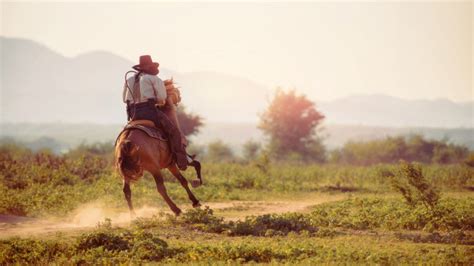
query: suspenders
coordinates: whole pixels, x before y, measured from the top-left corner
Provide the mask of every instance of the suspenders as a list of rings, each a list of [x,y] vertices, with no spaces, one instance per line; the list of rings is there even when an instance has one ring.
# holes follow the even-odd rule
[[[139,103],[142,102],[140,85],[140,81],[141,73],[139,73],[135,76],[135,80],[134,85],[132,91],[133,94],[132,95],[133,99],[135,99],[135,103]],[[158,99],[156,91],[154,87],[152,88],[155,99],[152,99],[156,101],[158,100]]]
[[[134,85],[132,91],[133,94],[132,97],[137,100],[135,100],[136,102],[134,103],[140,103],[141,101],[140,81],[140,79],[141,73],[137,73],[135,76],[135,80]]]

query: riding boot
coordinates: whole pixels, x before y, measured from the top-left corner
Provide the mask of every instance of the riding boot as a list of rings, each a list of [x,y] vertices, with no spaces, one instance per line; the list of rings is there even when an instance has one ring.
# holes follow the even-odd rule
[[[157,115],[158,121],[168,138],[170,145],[171,150],[174,155],[177,165],[180,170],[186,170],[189,163],[185,149],[182,142],[181,135],[179,130],[170,120],[163,112],[157,109]]]
[[[184,171],[185,170],[186,170],[189,163],[188,159],[187,154],[181,141],[181,136],[180,138],[179,132],[175,132],[171,133],[170,131],[169,137],[170,145],[172,150],[175,155],[176,159],[176,163],[179,169]]]

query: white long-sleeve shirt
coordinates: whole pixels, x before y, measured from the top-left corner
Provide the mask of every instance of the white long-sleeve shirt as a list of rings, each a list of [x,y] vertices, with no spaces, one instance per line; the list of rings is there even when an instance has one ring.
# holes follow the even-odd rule
[[[125,104],[129,99],[130,103],[136,103],[135,104],[148,101],[148,99],[155,99],[159,103],[166,101],[167,94],[166,89],[164,83],[158,76],[142,73],[139,78],[140,86],[140,99],[135,99],[135,102],[134,102],[130,89],[133,93],[133,90],[135,82],[135,75],[127,79],[128,86],[130,90],[127,87],[127,84],[124,84],[123,93],[122,97]]]

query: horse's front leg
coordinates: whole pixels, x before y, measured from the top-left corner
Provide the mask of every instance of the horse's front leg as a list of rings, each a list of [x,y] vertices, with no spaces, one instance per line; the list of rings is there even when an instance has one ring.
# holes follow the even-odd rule
[[[188,182],[186,179],[181,173],[175,164],[174,164],[167,169],[172,173],[174,177],[178,179],[182,186],[186,191],[188,195],[188,197],[192,202],[192,204],[194,208],[198,207],[202,206],[201,205],[199,201],[194,195],[190,189],[188,183]]]

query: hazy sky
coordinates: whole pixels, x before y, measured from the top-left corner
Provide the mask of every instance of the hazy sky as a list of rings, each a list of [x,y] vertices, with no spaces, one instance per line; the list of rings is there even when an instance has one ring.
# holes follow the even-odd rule
[[[1,36],[28,38],[39,42],[66,56],[73,56],[95,50],[106,50],[135,61],[142,54],[151,54],[164,67],[182,72],[201,71],[216,71],[245,77],[269,86],[294,87],[318,100],[327,100],[354,94],[386,94],[410,99],[446,97],[458,101],[474,100],[472,63],[473,7],[471,2],[427,2],[415,3],[403,2],[365,3],[361,2],[273,3],[137,3],[2,3]]]

